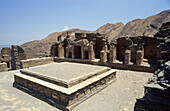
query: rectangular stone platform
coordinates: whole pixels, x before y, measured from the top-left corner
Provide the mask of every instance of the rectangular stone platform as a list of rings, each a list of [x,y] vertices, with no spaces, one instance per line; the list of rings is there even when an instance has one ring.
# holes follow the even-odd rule
[[[75,63],[63,62],[57,63],[58,62],[34,67],[28,69],[24,69],[19,72],[22,72],[14,75],[15,79],[14,86],[15,87],[24,91],[40,99],[45,101],[50,104],[60,109],[65,110],[70,110],[91,96],[104,88],[114,81],[115,81],[116,77],[116,71],[107,67],[101,66],[90,65]]]

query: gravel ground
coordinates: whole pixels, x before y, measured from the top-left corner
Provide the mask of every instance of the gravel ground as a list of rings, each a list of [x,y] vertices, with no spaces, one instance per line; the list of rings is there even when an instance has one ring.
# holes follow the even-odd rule
[[[124,70],[118,70],[117,73],[117,80],[106,88],[101,91],[85,101],[73,109],[73,111],[133,111],[133,108],[136,101],[136,98],[139,98],[143,96],[144,88],[143,89],[143,84],[147,83],[148,78],[152,76],[152,73],[141,72]],[[0,72],[0,111],[59,111],[57,108],[53,107],[42,101],[23,92],[17,89],[12,87],[12,84],[14,80],[14,78],[13,74],[18,72],[20,71],[12,71],[8,72]]]

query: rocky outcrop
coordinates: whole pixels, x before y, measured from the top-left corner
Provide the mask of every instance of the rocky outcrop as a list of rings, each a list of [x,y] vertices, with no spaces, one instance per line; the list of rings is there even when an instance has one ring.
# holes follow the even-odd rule
[[[134,36],[132,37],[139,36],[152,36],[159,31],[160,26],[161,28],[162,23],[170,22],[170,10],[165,10],[167,11],[164,11],[156,15],[151,16],[145,19],[137,19],[129,22],[123,27],[122,31],[118,34],[117,33],[117,37],[128,36]]]
[[[102,26],[96,30],[96,32],[101,33],[102,33],[106,36],[107,36],[109,41],[110,41],[119,34],[122,30],[124,26],[124,24],[120,22],[121,23],[116,23],[112,24],[108,23]]]
[[[158,49],[157,60],[159,64],[158,65],[158,70],[156,71],[155,72],[151,78],[149,78],[148,83],[145,85],[144,86],[145,90],[143,98],[137,99],[137,101],[134,108],[134,111],[169,111],[170,109],[170,102],[169,104],[170,98],[170,59],[170,22],[167,22],[162,25],[159,32],[155,34],[155,36],[157,39],[157,47]]]

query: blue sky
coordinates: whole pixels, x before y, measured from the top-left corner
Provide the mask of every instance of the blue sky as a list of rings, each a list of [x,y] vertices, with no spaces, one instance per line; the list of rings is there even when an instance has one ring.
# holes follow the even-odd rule
[[[152,15],[156,14],[164,10],[170,9],[170,0],[0,0],[0,45],[16,44],[19,45],[25,42],[33,40],[39,40],[45,38],[49,34],[53,32],[59,32],[65,29],[78,28],[92,31],[107,23],[114,23],[121,22],[125,24],[130,21],[134,19],[141,18],[145,18]]]

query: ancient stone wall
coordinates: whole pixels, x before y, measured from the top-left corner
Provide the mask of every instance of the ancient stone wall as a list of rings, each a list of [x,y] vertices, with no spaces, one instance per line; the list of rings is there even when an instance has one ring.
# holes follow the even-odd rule
[[[144,38],[144,44],[145,42],[144,47],[144,58],[147,59],[156,59],[157,49],[157,40],[154,38],[148,37],[150,38]]]
[[[53,44],[51,47],[51,49],[50,53],[51,57],[59,56],[58,55],[58,45],[57,44]]]
[[[25,60],[26,58],[26,56],[23,49],[19,46],[15,45],[12,45],[11,56],[12,69],[15,70],[20,69],[21,68],[20,64],[20,60]]]
[[[78,59],[82,59],[95,60],[100,59],[99,64],[112,63],[116,63],[125,65],[136,65],[140,67],[144,66],[151,67],[155,68],[156,64],[157,44],[157,39],[152,37],[147,37],[143,36],[137,37],[122,37],[117,39],[117,41],[112,41],[109,45],[107,39],[104,35],[97,33],[75,33],[75,34],[64,37],[59,41],[51,46],[51,56],[53,57]],[[137,70],[136,68],[133,69]],[[140,70],[144,68],[139,69]]]
[[[23,68],[21,69],[35,66],[46,64],[53,62],[54,62],[53,57],[45,57],[41,58],[35,58],[31,59],[23,60],[20,61],[20,68]]]
[[[124,64],[125,62],[125,54],[127,50],[131,51],[131,54],[129,60],[130,58],[130,62],[132,62],[135,66],[136,62],[138,62],[137,65],[140,62],[136,61],[137,60],[137,56],[140,57],[137,54],[137,52],[142,51],[141,55],[141,59],[142,59],[140,63],[142,64],[143,60],[143,59],[147,59],[149,64],[156,64],[155,61],[156,61],[157,49],[157,39],[156,39],[152,37],[149,37],[142,36],[138,37],[126,37],[118,38],[117,41],[117,60],[122,61],[124,61]]]
[[[144,85],[144,88],[145,90],[143,98],[137,99],[137,101],[134,108],[134,111],[169,111],[170,109],[169,96],[170,98],[170,22],[163,24],[160,30],[156,35],[155,33],[155,37],[157,40],[157,60],[159,64],[157,64],[157,66],[158,70],[156,71],[155,72],[152,77],[148,79],[148,83]]]
[[[124,61],[125,53],[127,45],[127,42],[125,38],[119,38],[121,39],[117,39],[117,59],[120,61]]]
[[[11,48],[5,47],[1,49],[1,52],[0,57],[1,55],[0,60],[1,58],[0,62],[5,63],[7,63],[7,67],[10,71],[11,67]]]
[[[8,70],[7,65],[7,63],[0,63],[0,72],[5,71],[7,71]]]

